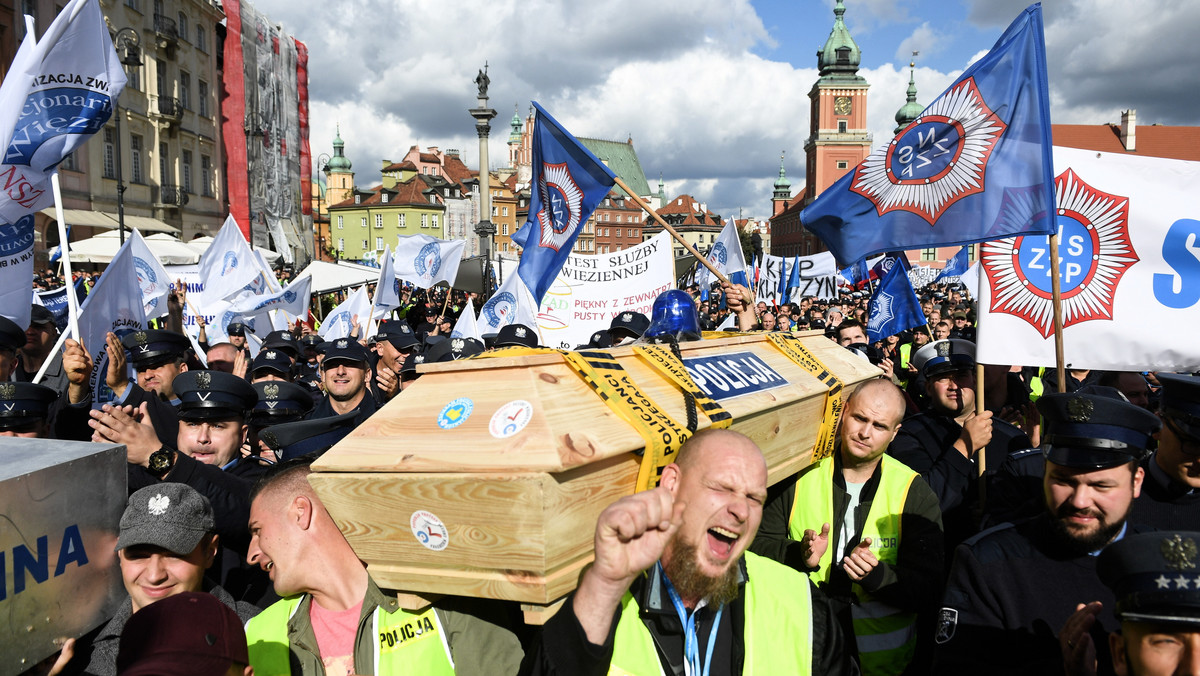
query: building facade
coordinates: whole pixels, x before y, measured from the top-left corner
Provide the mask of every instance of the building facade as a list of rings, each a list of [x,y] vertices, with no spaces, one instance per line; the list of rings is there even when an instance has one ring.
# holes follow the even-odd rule
[[[597,254],[615,253],[636,245],[642,242],[643,219],[647,217],[643,210],[637,206],[619,190],[613,190],[598,206],[593,215],[596,231],[595,240]]]
[[[698,201],[693,197],[685,194],[672,199],[664,206],[656,210],[659,216],[668,224],[687,242],[703,254],[715,243],[724,225],[724,220],[718,215],[708,210],[706,204]],[[651,217],[647,217],[642,223],[642,239],[647,240],[665,229]],[[687,249],[677,241],[673,240],[673,252],[675,259],[688,255]]]

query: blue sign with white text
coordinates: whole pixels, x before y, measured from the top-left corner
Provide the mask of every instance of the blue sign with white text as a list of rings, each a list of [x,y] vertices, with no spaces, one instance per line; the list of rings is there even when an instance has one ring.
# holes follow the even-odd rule
[[[714,400],[722,400],[780,387],[788,384],[788,380],[776,371],[752,351],[683,359],[683,362],[696,385],[706,394]]]

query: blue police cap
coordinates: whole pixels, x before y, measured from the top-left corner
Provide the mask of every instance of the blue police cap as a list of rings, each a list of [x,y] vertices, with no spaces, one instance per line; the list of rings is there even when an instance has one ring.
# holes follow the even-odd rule
[[[1200,377],[1192,375],[1171,374],[1159,372],[1156,376],[1161,385],[1160,411],[1173,431],[1193,442],[1200,441]]]
[[[406,357],[401,367],[400,372],[401,376],[408,375],[414,378],[417,377],[417,366],[425,362],[426,357],[424,354],[413,352]]]
[[[485,349],[484,345],[474,338],[448,338],[431,347],[425,352],[426,356],[425,363],[434,363],[465,359],[482,353]]]
[[[382,322],[375,337],[377,342],[386,340],[399,350],[409,350],[419,346],[420,342],[411,326],[406,321],[391,320]]]
[[[294,359],[298,359],[300,354],[300,348],[294,333],[284,330],[276,330],[268,334],[264,340],[262,347],[263,349],[272,348],[282,350]]]
[[[538,347],[539,339],[536,330],[524,324],[518,323],[513,323],[500,328],[495,341],[495,348],[511,346],[533,348]]]
[[[257,396],[257,401],[252,410],[250,424],[255,425],[271,425],[298,420],[313,409],[314,403],[310,391],[303,387],[289,382],[279,381],[261,381],[251,385]]]
[[[302,336],[299,341],[300,345],[304,348],[309,348],[318,349],[325,341],[319,334],[309,334],[308,335]]]
[[[911,358],[911,364],[927,378],[947,373],[960,371],[972,368],[976,365],[975,354],[975,344],[971,341],[960,339],[943,339],[923,346],[914,353]]]
[[[173,331],[153,329],[148,329],[127,334],[120,340],[128,353],[130,364],[137,370],[152,368],[172,360],[184,357],[191,348],[191,344],[187,336]]]
[[[243,378],[222,372],[201,370],[183,372],[173,380],[172,386],[180,402],[178,409],[179,418],[183,420],[209,420],[242,417],[255,406],[258,396],[254,388]]]
[[[313,453],[323,453],[354,430],[357,413],[352,411],[341,415],[299,421],[270,426],[259,433],[259,439],[266,443],[276,454],[281,461],[288,460]]]
[[[322,362],[322,368],[340,362],[353,362],[365,365],[369,359],[367,351],[358,341],[351,338],[341,338],[325,343],[324,358]]]
[[[629,336],[640,339],[650,325],[650,319],[645,315],[639,312],[622,312],[613,317],[608,331],[613,338],[620,337]]]
[[[230,322],[226,328],[226,335],[233,336],[244,337],[247,331],[253,333],[252,329],[242,322]]]
[[[1115,614],[1123,621],[1200,626],[1200,533],[1183,531],[1162,531],[1129,535],[1105,548],[1098,556],[1097,573],[1102,582],[1112,590],[1117,600]]]
[[[260,370],[271,370],[286,376],[291,373],[292,365],[292,360],[284,351],[277,348],[265,348],[260,350],[258,354],[252,362],[250,372],[252,376]]]
[[[25,332],[21,327],[11,320],[6,317],[0,316],[0,348],[7,349],[14,352],[24,346],[26,342],[26,337]]]
[[[1090,386],[1085,390],[1069,393],[1043,395],[1037,402],[1037,408],[1044,418],[1043,449],[1047,461],[1063,466],[1084,469],[1102,469],[1140,460],[1145,454],[1152,436],[1162,424],[1156,415],[1130,403],[1114,388]]]
[[[579,347],[579,349],[601,349],[611,347],[612,343],[611,334],[607,331],[596,331],[591,336],[588,343]]]
[[[48,408],[58,397],[58,393],[53,389],[43,385],[25,382],[1,382],[0,387],[0,430],[8,430],[24,427],[31,423],[47,419]]]

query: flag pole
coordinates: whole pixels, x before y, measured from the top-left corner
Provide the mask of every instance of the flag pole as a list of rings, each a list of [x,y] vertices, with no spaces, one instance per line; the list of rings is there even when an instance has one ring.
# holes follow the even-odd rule
[[[51,174],[51,183],[60,242],[60,260],[63,266],[65,283],[67,287],[68,313],[68,327],[72,335],[79,336],[79,313],[78,300],[75,293],[74,283],[69,255],[68,236],[66,226],[58,171],[55,169]]]
[[[1058,254],[1059,234],[1055,232],[1049,236],[1051,272],[1053,317],[1056,367],[1058,380],[1058,393],[1066,393],[1065,355],[1063,337],[1063,325],[1061,305],[1061,292],[1059,272],[1059,258]]]
[[[72,336],[69,326],[68,329],[61,334],[50,354],[56,354],[60,353],[64,346],[67,339]],[[48,358],[43,363],[31,382],[37,385],[43,379],[53,360]]]
[[[723,283],[729,283],[729,279],[724,275],[693,246],[689,243],[675,230],[655,211],[618,177],[615,177],[615,183],[625,191],[636,204],[646,212],[676,240],[680,243],[702,264]]]

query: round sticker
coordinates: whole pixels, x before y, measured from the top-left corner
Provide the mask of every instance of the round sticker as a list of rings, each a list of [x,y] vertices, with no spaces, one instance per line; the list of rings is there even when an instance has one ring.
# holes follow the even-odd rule
[[[433,551],[442,551],[449,545],[448,531],[443,523],[436,515],[424,510],[417,510],[411,515],[410,526],[414,536],[424,546]]]
[[[492,416],[489,425],[489,432],[493,437],[501,439],[511,437],[524,429],[532,418],[533,408],[529,402],[524,400],[515,400],[502,405]]]
[[[438,425],[443,429],[452,429],[457,427],[467,420],[473,410],[473,401],[468,398],[458,398],[448,403],[441,411],[438,417]]]

